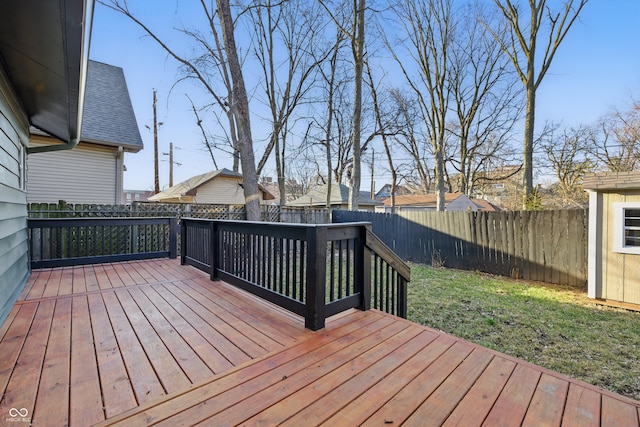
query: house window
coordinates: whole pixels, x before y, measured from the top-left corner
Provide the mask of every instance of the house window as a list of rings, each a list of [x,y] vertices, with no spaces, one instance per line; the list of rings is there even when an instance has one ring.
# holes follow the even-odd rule
[[[614,225],[615,229],[614,240],[614,252],[634,254],[640,254],[640,203],[614,203]]]

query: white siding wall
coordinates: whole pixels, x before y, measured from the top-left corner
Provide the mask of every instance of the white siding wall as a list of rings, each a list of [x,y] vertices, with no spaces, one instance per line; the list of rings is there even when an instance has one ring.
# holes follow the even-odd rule
[[[236,178],[232,178],[218,177],[197,188],[197,193],[194,200],[195,203],[228,204],[233,204],[244,205],[244,194],[243,189],[240,185],[242,179]]]
[[[0,325],[2,324],[21,290],[24,286],[29,275],[26,195],[24,189],[24,152],[28,139],[28,123],[23,115],[4,75],[0,69]]]
[[[55,202],[62,200],[71,203],[117,204],[121,202],[117,197],[116,184],[117,165],[116,161],[117,149],[93,144],[80,143],[76,148],[69,150],[30,154],[27,159],[28,171],[28,191],[27,198],[29,203]],[[39,140],[32,138],[30,145],[39,146],[44,144]]]

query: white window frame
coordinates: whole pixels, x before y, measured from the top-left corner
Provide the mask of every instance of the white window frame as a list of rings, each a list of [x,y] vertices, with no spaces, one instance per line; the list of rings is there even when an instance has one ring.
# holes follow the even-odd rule
[[[614,214],[614,243],[613,250],[618,253],[635,254],[640,255],[640,246],[629,246],[625,244],[625,214],[626,210],[634,209],[635,210],[640,210],[640,202],[621,202],[613,204]]]
[[[26,154],[26,150],[25,146],[19,143],[19,157],[18,161],[19,165],[19,176],[18,174],[19,182],[19,190],[26,191],[26,184],[27,174],[26,167],[27,163]]]

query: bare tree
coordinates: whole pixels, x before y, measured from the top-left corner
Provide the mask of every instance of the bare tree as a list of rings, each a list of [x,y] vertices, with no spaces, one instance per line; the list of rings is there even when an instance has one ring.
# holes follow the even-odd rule
[[[374,116],[375,117],[376,127],[369,140],[379,136],[382,142],[387,161],[392,178],[390,195],[392,212],[395,212],[395,199],[396,187],[398,183],[398,172],[394,162],[392,151],[392,142],[396,136],[404,134],[406,127],[403,119],[407,118],[403,111],[391,102],[386,101],[380,96],[379,85],[374,79],[370,64],[365,60],[366,82],[370,90]],[[382,91],[388,95],[390,91]],[[372,191],[376,190],[372,187]]]
[[[417,76],[413,75],[404,55],[390,41],[386,42],[389,50],[401,69],[410,87],[414,93],[424,122],[424,128],[434,156],[435,166],[435,191],[437,195],[437,210],[443,211],[445,207],[445,162],[446,126],[450,105],[450,66],[453,34],[454,28],[451,0],[403,0],[393,8],[403,26],[404,31],[402,35],[407,41],[404,47],[408,57],[412,59],[417,68]]]
[[[229,69],[232,81],[232,99],[230,110],[237,125],[238,137],[238,148],[242,168],[246,215],[248,221],[260,221],[260,196],[257,179],[250,120],[249,105],[244,80],[235,42],[233,19],[231,15],[229,0],[217,0],[218,13],[224,41],[224,48],[227,56]]]
[[[406,180],[411,183],[423,193],[429,193],[433,180],[429,159],[433,157],[430,144],[421,143],[426,139],[426,135],[422,134],[418,125],[423,121],[420,117],[420,109],[415,95],[406,92],[398,88],[390,88],[389,94],[394,106],[392,107],[397,113],[399,124],[404,130],[393,138],[399,148],[408,154],[410,159],[408,169],[402,173]]]
[[[509,66],[509,60],[493,37],[486,32],[482,22],[488,22],[492,18],[476,3],[467,5],[461,12],[456,27],[456,35],[453,41],[455,48],[451,50],[450,85],[452,96],[453,117],[448,126],[448,131],[454,135],[447,147],[451,150],[447,157],[456,174],[457,182],[455,186],[457,190],[470,196],[474,189],[477,172],[491,165],[509,163],[512,152],[509,141],[513,127],[520,117],[522,110],[522,90],[517,87],[517,77]]]
[[[126,0],[102,0],[102,4],[126,16],[138,25],[148,35],[172,58],[178,63],[183,73],[182,80],[196,80],[213,99],[213,103],[226,115],[229,129],[228,134],[232,140],[231,144],[234,148],[234,170],[238,170],[238,164],[242,165],[243,183],[248,220],[260,220],[259,197],[249,114],[248,99],[234,37],[234,24],[231,14],[229,0],[216,0],[215,6],[204,0],[200,0],[201,11],[208,25],[206,32],[184,27],[176,30],[193,42],[193,47],[183,54],[179,50],[180,46],[172,46],[161,38],[148,26],[137,18],[131,11]]]
[[[566,0],[562,2],[561,11],[553,11],[548,5],[546,0],[528,0],[528,9],[510,0],[493,0],[511,29],[507,39],[487,26],[511,60],[525,88],[526,94],[526,103],[523,151],[523,179],[524,189],[523,206],[526,210],[533,187],[533,161],[535,118],[536,92],[546,74],[557,51],[569,30],[588,0]],[[542,61],[536,56],[539,51],[538,43],[542,37],[547,37],[547,41],[540,44],[543,51]]]
[[[315,4],[300,0],[281,1],[275,2],[269,1],[256,1],[249,10],[251,30],[255,31],[254,50],[264,78],[263,85],[266,96],[266,102],[270,111],[271,133],[267,147],[257,167],[257,173],[260,174],[272,151],[275,151],[276,170],[280,194],[280,205],[286,204],[286,184],[285,171],[287,130],[291,124],[290,120],[296,109],[305,101],[305,97],[313,87],[316,67],[328,56],[327,52],[319,52],[318,31],[324,27],[320,21],[320,13]]]
[[[584,174],[593,171],[595,166],[589,152],[592,139],[592,130],[585,126],[568,129],[560,129],[557,125],[555,131],[551,132],[542,142],[541,147],[547,155],[548,164],[558,180],[558,184],[554,187],[560,198],[560,207],[564,208],[571,207],[583,207],[587,200],[587,195],[582,189],[581,184]]]
[[[640,169],[640,102],[634,101],[629,109],[625,110],[614,109],[612,112],[600,119],[594,132],[591,147],[592,153],[603,167],[609,171],[620,172],[632,171]]]
[[[338,27],[351,43],[351,49],[353,57],[354,69],[354,88],[353,105],[352,128],[351,133],[352,141],[353,161],[350,176],[349,210],[357,210],[361,179],[361,140],[362,95],[365,35],[365,22],[366,0],[353,0],[352,18],[350,27],[342,24],[341,20],[337,19],[332,11],[328,6],[325,0],[320,0],[320,2],[330,15]]]
[[[332,143],[333,135],[332,131],[334,118],[335,100],[335,95],[338,82],[337,77],[339,54],[345,39],[344,35],[339,29],[336,33],[335,40],[330,50],[330,54],[325,64],[329,69],[325,71],[324,67],[319,68],[321,75],[324,80],[326,89],[326,117],[324,133],[324,138],[321,140],[325,150],[327,165],[327,181],[326,206],[329,210],[331,208],[332,174],[333,176],[332,157]]]

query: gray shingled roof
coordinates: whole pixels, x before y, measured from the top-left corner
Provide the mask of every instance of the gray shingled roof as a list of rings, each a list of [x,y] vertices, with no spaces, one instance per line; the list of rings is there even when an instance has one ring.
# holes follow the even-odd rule
[[[131,102],[126,82],[122,68],[94,61],[89,60],[82,129],[82,141],[98,143],[106,145],[122,146],[128,151],[137,152],[143,148],[143,144]]]
[[[324,206],[326,203],[326,197],[328,186],[326,184],[311,188],[308,193],[292,201],[287,203],[287,206]],[[343,184],[332,182],[331,197],[331,201],[332,205],[337,205],[348,204],[349,196],[349,187]],[[371,199],[369,191],[361,191],[359,196],[358,203],[359,205],[374,206],[383,204],[381,202]]]

